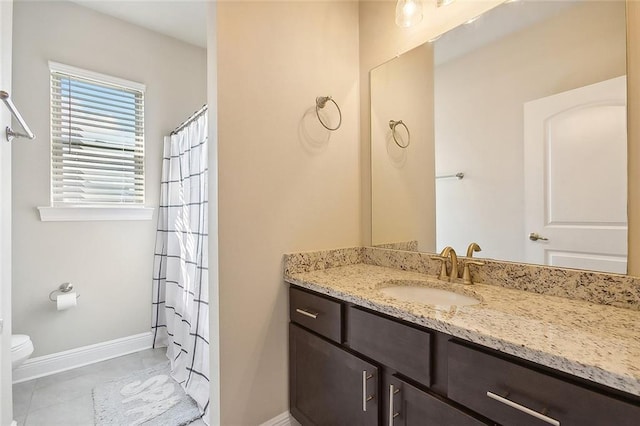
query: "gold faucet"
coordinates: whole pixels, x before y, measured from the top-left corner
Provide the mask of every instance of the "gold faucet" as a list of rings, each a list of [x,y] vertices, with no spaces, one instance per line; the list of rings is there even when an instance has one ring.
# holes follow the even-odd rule
[[[477,243],[473,242],[468,246],[466,257],[467,259],[463,260],[463,266],[464,264],[463,271],[462,280],[464,284],[473,284],[470,271],[469,265],[483,266],[485,263],[481,261],[473,260],[472,261],[473,253],[481,251],[480,247]]]
[[[451,282],[455,282],[458,278],[458,260],[457,255],[455,251],[452,247],[446,246],[442,251],[440,255],[443,261],[441,272],[439,278],[442,280],[447,280]],[[446,259],[449,258],[451,262],[451,270],[447,278],[446,263]]]
[[[465,284],[473,284],[469,267],[469,265],[476,265],[481,266],[486,263],[472,258],[474,252],[478,252],[482,250],[476,242],[469,244],[467,251],[466,259],[462,260],[464,265],[462,277],[459,277],[458,264],[458,257],[454,249],[450,246],[445,247],[440,254],[432,257],[434,259],[442,262],[440,273],[438,277],[441,281],[460,282],[460,280]],[[450,260],[451,264],[451,270],[447,271],[447,260]]]
[[[473,253],[475,252],[479,252],[482,250],[478,244],[474,242],[470,243],[472,244],[469,244],[466,254],[466,257],[469,258],[473,257]]]

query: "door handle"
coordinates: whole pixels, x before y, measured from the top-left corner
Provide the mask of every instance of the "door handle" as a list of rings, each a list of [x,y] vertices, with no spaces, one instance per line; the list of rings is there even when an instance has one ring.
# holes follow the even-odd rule
[[[548,241],[549,239],[545,237],[543,237],[538,234],[534,232],[533,232],[529,234],[528,238],[532,241],[537,241],[539,240],[544,241]]]

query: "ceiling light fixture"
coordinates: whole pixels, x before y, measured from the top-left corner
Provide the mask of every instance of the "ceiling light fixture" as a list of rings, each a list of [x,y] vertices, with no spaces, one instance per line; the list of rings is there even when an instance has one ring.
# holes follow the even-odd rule
[[[423,9],[421,0],[398,0],[396,6],[395,21],[398,26],[403,28],[407,28],[417,24],[422,21],[423,15]]]

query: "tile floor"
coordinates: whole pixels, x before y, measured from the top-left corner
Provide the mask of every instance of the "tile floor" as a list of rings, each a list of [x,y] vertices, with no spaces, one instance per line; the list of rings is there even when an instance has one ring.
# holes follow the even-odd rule
[[[94,426],[94,416],[92,390],[97,384],[124,376],[136,371],[151,367],[166,361],[165,348],[147,350],[41,378],[13,385],[14,417],[19,426]],[[204,426],[204,421],[197,420],[189,426]]]

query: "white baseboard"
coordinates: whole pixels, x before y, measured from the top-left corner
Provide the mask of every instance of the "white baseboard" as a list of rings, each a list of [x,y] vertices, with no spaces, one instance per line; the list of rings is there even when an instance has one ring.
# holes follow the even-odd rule
[[[13,383],[18,383],[76,368],[113,358],[147,349],[152,348],[153,337],[151,332],[139,334],[56,353],[29,359],[12,371]]]
[[[261,424],[260,426],[301,426],[290,413],[288,410],[275,417]]]

